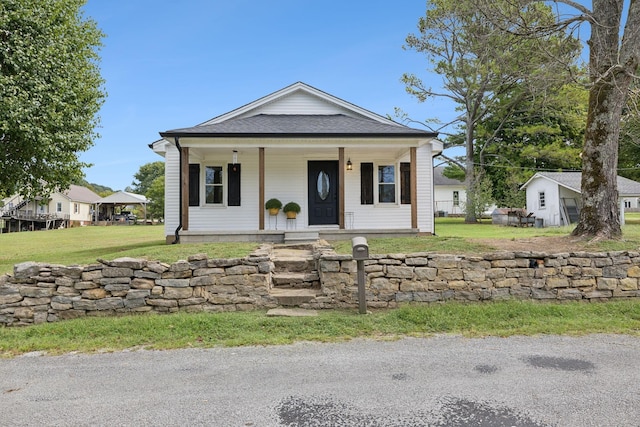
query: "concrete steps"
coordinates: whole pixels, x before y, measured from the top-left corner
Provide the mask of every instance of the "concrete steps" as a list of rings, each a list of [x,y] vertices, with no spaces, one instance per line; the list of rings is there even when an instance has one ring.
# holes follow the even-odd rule
[[[313,289],[295,289],[287,288],[281,289],[275,288],[270,290],[270,295],[276,299],[279,305],[288,307],[297,306],[307,303],[314,299],[317,295],[317,290]]]
[[[308,303],[316,297],[320,287],[319,274],[317,270],[314,255],[313,244],[300,244],[288,245],[277,245],[272,249],[271,260],[273,264],[272,277],[272,288],[269,294],[276,299],[279,305],[287,307],[295,307]]]

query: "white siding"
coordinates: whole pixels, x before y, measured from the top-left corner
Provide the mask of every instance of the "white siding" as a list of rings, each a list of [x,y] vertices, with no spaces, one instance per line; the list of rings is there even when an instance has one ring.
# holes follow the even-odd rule
[[[297,114],[301,115],[308,114],[343,114],[351,116],[356,116],[353,111],[328,102],[310,94],[298,91],[279,99],[275,102],[263,105],[245,114],[252,116],[259,114]]]
[[[421,233],[435,233],[435,229],[433,209],[434,203],[433,192],[434,188],[433,179],[433,159],[432,148],[430,144],[425,144],[417,149],[417,192],[418,214],[418,228]]]
[[[255,149],[241,155],[237,162],[241,165],[241,206],[227,206],[227,193],[228,189],[227,176],[227,166],[230,160],[229,156],[209,156],[197,162],[200,163],[200,207],[189,207],[189,231],[236,231],[257,230],[259,218],[258,207],[258,186],[259,182],[258,171],[258,150]],[[206,205],[204,179],[206,166],[221,166],[223,170],[223,186],[224,192],[222,205]],[[192,158],[192,163],[196,163]]]
[[[398,158],[389,158],[389,153],[377,153],[372,151],[360,152],[353,150],[345,150],[345,157],[353,162],[353,170],[345,172],[345,227],[359,229],[411,229],[411,205],[404,205],[400,203],[400,162],[409,162],[409,155]],[[377,188],[377,165],[386,165],[391,164],[396,165],[396,204],[378,203]],[[362,205],[360,195],[360,183],[361,177],[360,162],[374,162],[374,205]],[[350,217],[352,217],[353,227],[351,225]]]
[[[560,201],[559,188],[557,184],[543,178],[538,178],[531,181],[526,188],[526,204],[528,212],[533,212],[536,218],[543,218],[545,226],[557,226],[561,225],[560,208]],[[545,196],[545,208],[539,208],[539,196],[540,192],[544,192]]]
[[[463,208],[466,201],[466,191],[464,185],[459,186],[453,185],[436,185],[434,195],[435,205],[434,210],[447,212],[449,214],[463,214],[464,210]],[[454,204],[454,199],[453,195],[454,191],[458,191],[459,199],[458,198],[459,203],[456,207]]]
[[[173,235],[179,224],[179,154],[177,149],[173,145],[167,144],[165,158],[165,235]]]

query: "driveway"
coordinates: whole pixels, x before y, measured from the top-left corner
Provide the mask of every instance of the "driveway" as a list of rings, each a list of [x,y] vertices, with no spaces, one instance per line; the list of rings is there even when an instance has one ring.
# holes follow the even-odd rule
[[[40,356],[35,355],[0,361],[0,426],[93,426],[98,425],[121,426],[453,426],[640,426],[640,337],[593,335],[578,338],[553,336],[471,339],[454,336],[403,339],[398,341],[357,340],[336,344],[306,343],[284,346],[177,350],[173,351],[136,351],[91,355]]]

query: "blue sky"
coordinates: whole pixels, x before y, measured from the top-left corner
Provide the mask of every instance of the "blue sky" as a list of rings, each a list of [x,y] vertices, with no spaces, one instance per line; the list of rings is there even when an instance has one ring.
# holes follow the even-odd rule
[[[301,81],[357,105],[383,115],[394,115],[394,107],[400,107],[416,120],[437,117],[444,120],[453,115],[452,108],[440,99],[419,103],[406,93],[400,79],[403,73],[411,71],[437,87],[441,81],[438,76],[429,76],[425,59],[415,52],[402,50],[405,37],[416,30],[418,20],[425,12],[426,0],[409,0],[394,2],[388,0],[346,1],[273,0],[268,2],[251,0],[186,0],[181,2],[157,0],[89,0],[83,10],[106,35],[100,52],[102,76],[106,81],[107,99],[101,111],[100,137],[91,149],[81,155],[81,160],[95,164],[85,170],[87,181],[120,190],[132,184],[134,175],[143,164],[162,159],[148,148],[148,144],[158,139],[160,131],[196,125],[296,82]]]

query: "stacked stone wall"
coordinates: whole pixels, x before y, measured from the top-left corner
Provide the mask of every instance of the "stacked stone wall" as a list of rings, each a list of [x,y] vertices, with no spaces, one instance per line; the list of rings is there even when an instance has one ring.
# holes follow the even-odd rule
[[[278,306],[277,299],[270,295],[273,264],[268,255],[259,254],[236,259],[209,259],[204,253],[172,264],[128,258],[110,261],[100,260],[97,264],[85,266],[63,266],[29,262],[16,265],[13,276],[0,276],[0,325],[26,325],[89,316],[105,316],[144,312],[208,311],[212,312],[266,309]],[[429,253],[379,255],[365,261],[367,306],[371,308],[392,308],[407,302],[428,303],[452,301],[482,302],[512,299],[544,301],[596,301],[640,297],[640,253],[632,252],[546,254],[533,252],[499,252],[473,256],[442,255]],[[322,309],[358,307],[357,290],[357,264],[351,256],[325,252],[317,257],[320,286],[316,297],[302,307]]]
[[[440,255],[431,253],[393,254],[372,257],[364,262],[366,277],[366,298],[368,307],[391,308],[405,302],[426,302],[464,301],[471,302],[508,300],[506,299],[562,301],[576,300],[589,301],[599,301],[617,298],[640,298],[639,282],[640,276],[640,252],[588,253],[584,252],[551,254],[532,252],[497,252],[475,256]],[[357,305],[356,262],[349,256],[328,256],[321,259],[319,268],[324,294],[324,301],[315,307],[350,306]]]

